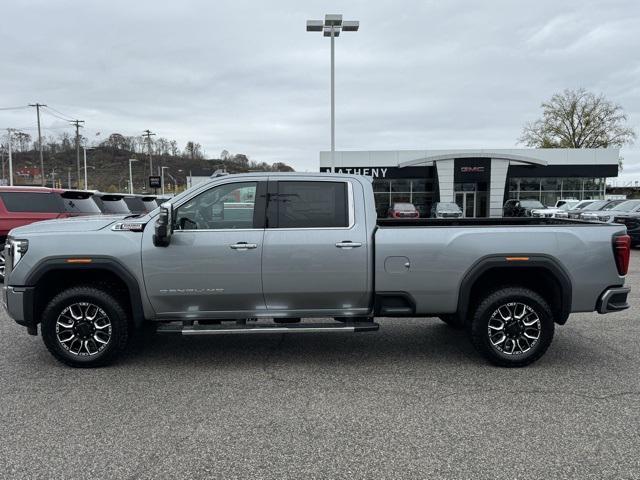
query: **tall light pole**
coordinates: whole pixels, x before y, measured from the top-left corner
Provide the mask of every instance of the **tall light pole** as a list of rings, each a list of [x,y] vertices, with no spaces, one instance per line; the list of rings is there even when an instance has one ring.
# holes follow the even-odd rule
[[[335,50],[334,43],[335,37],[339,36],[341,31],[359,31],[359,21],[343,21],[341,14],[326,14],[324,20],[307,20],[306,30],[310,32],[320,31],[323,32],[323,36],[331,38],[331,172],[335,172]]]
[[[80,139],[79,128],[84,128],[84,126],[79,124],[84,123],[84,120],[74,120],[69,122],[75,125],[76,133],[76,143],[77,165],[77,188],[79,188],[80,178]]]
[[[12,151],[12,135],[15,130],[10,128],[7,129],[8,135],[8,151],[9,173],[9,185],[13,187],[13,174]]]
[[[132,194],[133,194],[133,189],[132,170],[132,162],[136,162],[138,160],[136,159],[129,159],[129,193]]]
[[[28,105],[32,107],[36,107],[37,115],[38,139],[38,144],[40,164],[41,174],[41,182],[42,186],[45,186],[45,179],[43,158],[43,154],[41,133],[40,112],[40,107],[47,107],[47,105],[37,103]]]
[[[152,161],[151,144],[151,136],[157,135],[148,129],[143,132],[143,137],[144,135],[147,139],[148,158],[149,160],[149,176],[153,175],[153,165]]]
[[[164,197],[165,191],[165,178],[164,173],[165,169],[169,169],[170,168],[166,166],[162,166],[161,169],[161,192]]]
[[[84,185],[83,185],[85,190],[88,190],[88,184],[87,165],[87,150],[93,150],[94,148],[95,147],[91,147],[87,148],[86,146],[82,146],[83,150],[84,170]]]

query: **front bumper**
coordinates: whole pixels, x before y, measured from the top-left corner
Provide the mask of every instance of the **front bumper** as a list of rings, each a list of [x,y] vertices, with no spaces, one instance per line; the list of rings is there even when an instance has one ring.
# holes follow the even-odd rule
[[[20,325],[27,327],[29,334],[37,334],[37,323],[34,317],[34,287],[21,287],[3,286],[2,299],[2,303],[9,316],[15,320]]]
[[[624,287],[617,287],[613,288],[609,288],[604,291],[598,300],[597,309],[598,313],[603,314],[625,310],[629,308],[629,304],[627,302],[627,298],[630,288]]]

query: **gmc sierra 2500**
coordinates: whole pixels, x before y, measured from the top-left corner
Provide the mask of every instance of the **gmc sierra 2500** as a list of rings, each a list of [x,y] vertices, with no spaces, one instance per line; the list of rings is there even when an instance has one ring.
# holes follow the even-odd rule
[[[11,231],[5,251],[8,271],[3,294],[9,315],[35,336],[39,323],[45,345],[57,359],[69,365],[84,367],[102,365],[114,359],[124,348],[133,329],[153,324],[157,331],[187,335],[310,332],[352,332],[378,330],[374,317],[439,317],[453,327],[467,327],[473,344],[489,361],[502,366],[524,366],[541,357],[552,342],[555,324],[563,325],[571,312],[611,312],[628,308],[624,279],[628,266],[631,245],[624,226],[542,218],[377,220],[371,180],[355,175],[259,173],[217,177],[180,194],[149,214],[119,218],[89,217],[40,222]],[[336,321],[310,322],[312,317],[333,317]]]

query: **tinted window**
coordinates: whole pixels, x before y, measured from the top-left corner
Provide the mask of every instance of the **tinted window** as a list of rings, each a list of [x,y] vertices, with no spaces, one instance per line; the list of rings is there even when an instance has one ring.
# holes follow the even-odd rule
[[[135,197],[125,197],[124,200],[129,209],[133,213],[143,213],[147,211],[143,202],[141,198]]]
[[[62,213],[64,208],[59,196],[51,193],[21,192],[2,192],[0,195],[6,208],[10,212],[22,212],[45,213]]]
[[[69,213],[84,214],[99,214],[101,212],[97,205],[93,200],[90,194],[82,192],[63,192],[61,196],[65,211]]]
[[[278,228],[325,228],[348,227],[347,185],[345,182],[303,181],[299,182],[293,181],[280,181],[278,185],[278,191],[276,196],[270,198],[269,207],[269,225],[276,224]]]
[[[103,213],[112,214],[126,214],[131,213],[127,205],[124,200],[122,196],[104,196],[100,197],[94,197],[95,202]]]
[[[603,206],[607,204],[607,201],[601,200],[603,201],[595,201],[589,204],[582,209],[586,211],[600,210]]]
[[[244,182],[220,185],[212,188],[191,199],[176,209],[174,217],[174,226],[177,230],[216,229],[230,229],[253,228],[253,219],[257,182]]]

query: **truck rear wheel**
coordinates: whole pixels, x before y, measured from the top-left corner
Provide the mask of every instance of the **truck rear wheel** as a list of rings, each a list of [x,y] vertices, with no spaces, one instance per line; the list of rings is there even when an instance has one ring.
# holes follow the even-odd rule
[[[480,303],[475,311],[471,325],[471,339],[477,350],[491,362],[499,366],[508,367],[520,367],[528,365],[536,361],[545,353],[553,338],[554,330],[554,319],[548,304],[537,292],[524,288],[505,288],[493,292]]]
[[[126,312],[121,303],[115,298],[101,289],[92,287],[73,287],[62,292],[49,301],[43,313],[41,327],[43,340],[47,348],[56,359],[72,367],[95,367],[105,365],[113,361],[125,348],[128,340],[128,320]]]

